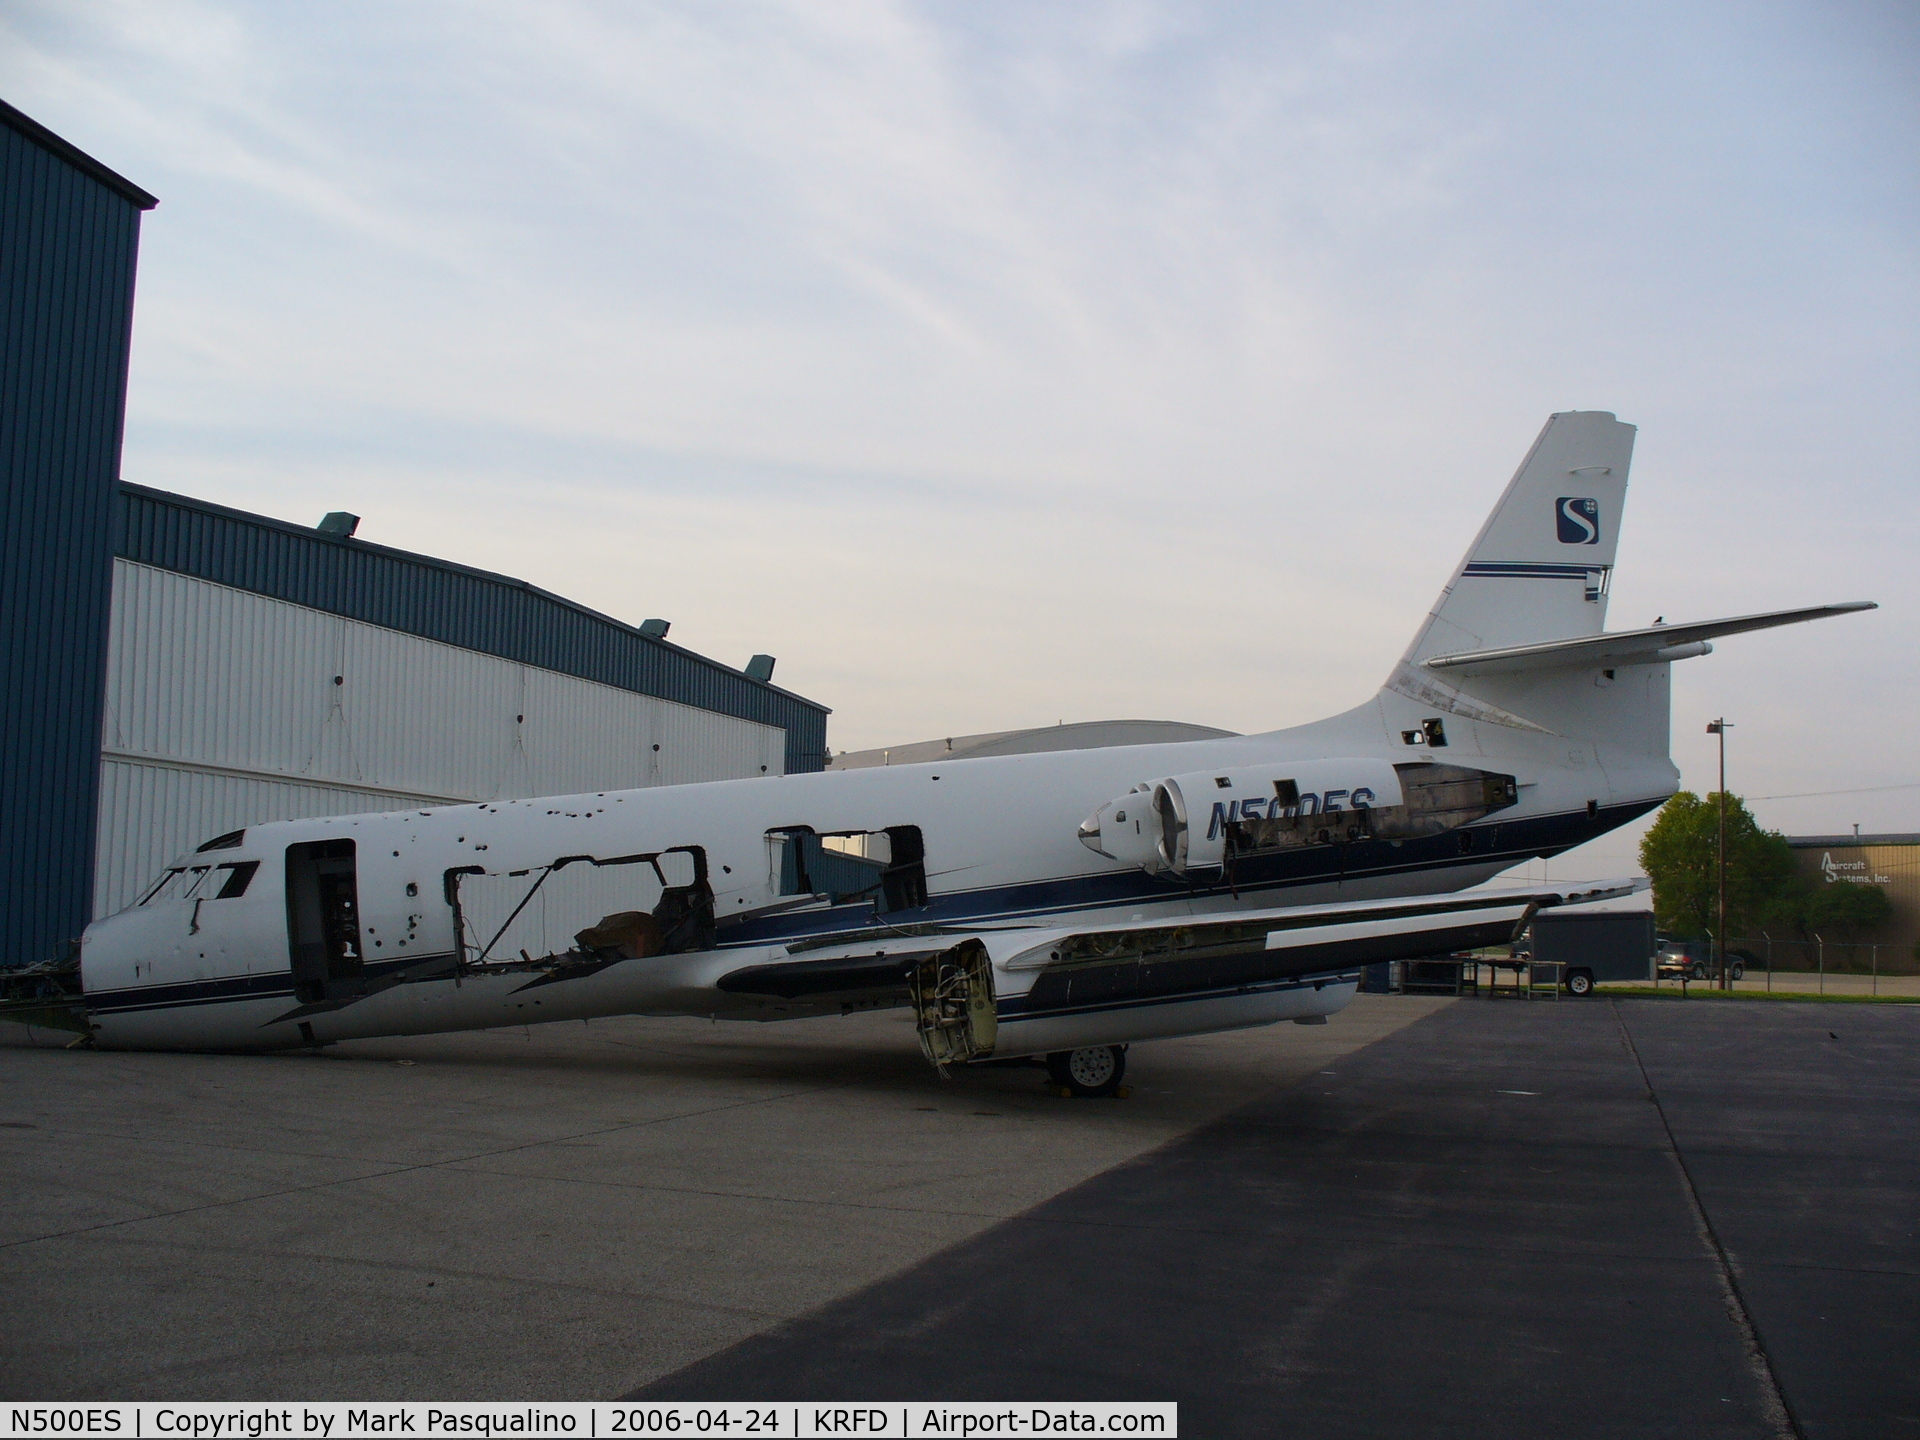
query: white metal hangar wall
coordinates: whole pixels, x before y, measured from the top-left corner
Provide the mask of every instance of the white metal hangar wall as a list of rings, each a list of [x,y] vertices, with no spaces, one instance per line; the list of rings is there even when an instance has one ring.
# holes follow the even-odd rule
[[[0,100],[0,698],[0,973],[66,958],[88,919],[130,900],[143,876],[210,835],[273,818],[739,775],[821,769],[828,709],[773,686],[766,656],[740,671],[510,578],[118,482],[140,219],[155,197]]]
[[[785,773],[790,768],[819,769],[826,709],[516,581],[158,491],[123,484],[108,628],[93,914],[109,914],[133,902],[171,860],[214,835],[272,820]],[[630,662],[661,655],[682,663],[618,684],[621,651]],[[376,567],[361,586],[330,584],[358,562]],[[505,611],[463,627],[457,617],[504,604]],[[585,622],[587,646],[568,645],[566,631]],[[466,630],[466,645],[417,632]]]

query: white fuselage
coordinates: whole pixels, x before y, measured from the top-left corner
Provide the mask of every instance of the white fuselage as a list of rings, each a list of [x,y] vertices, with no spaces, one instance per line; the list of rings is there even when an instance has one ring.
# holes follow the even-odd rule
[[[998,757],[269,824],[207,842],[139,904],[89,927],[81,953],[87,1022],[100,1045],[256,1049],[625,1013],[769,1020],[909,1004],[934,1064],[1033,1054],[1324,1015],[1346,1002],[1362,965],[1500,943],[1556,895],[1441,898],[1527,860],[1557,854],[1654,809],[1678,788],[1669,748],[1671,662],[1708,653],[1711,638],[1873,608],[1857,602],[1610,633],[1604,627],[1635,431],[1608,412],[1567,411],[1551,416],[1386,683],[1369,702],[1317,723],[1260,735]]]
[[[83,942],[83,982],[96,1044],[127,1047],[261,1049],[617,1014],[693,1015],[766,1020],[859,1009],[859,1002],[741,993],[719,983],[742,969],[908,945],[915,934],[982,934],[1442,893],[1468,887],[1530,857],[1564,850],[1653,807],[1674,790],[1675,772],[1663,753],[1607,752],[1591,743],[1450,718],[1450,748],[1435,755],[1408,746],[1404,726],[1420,723],[1417,703],[1388,693],[1333,720],[1267,735],[799,775],[277,823],[252,827],[235,846],[183,858],[178,879],[154,898],[91,925]],[[1346,756],[1413,763],[1436,757],[1515,777],[1519,801],[1483,822],[1431,840],[1324,846],[1259,873],[1209,881],[1149,871],[1091,851],[1075,830],[1097,808],[1165,775],[1325,760]],[[536,911],[577,875],[596,882],[603,898],[631,879],[635,901],[608,900],[566,922],[592,925],[601,910],[642,909],[672,876],[644,864],[599,868],[577,859],[496,932],[501,905],[457,928],[454,898],[486,884],[524,893],[556,859],[693,853],[702,855],[716,923],[709,947],[607,963],[560,983],[529,984],[535,971],[502,967]],[[1004,1055],[1265,1023],[1333,1011],[1353,993],[1352,977],[1296,977],[1289,983],[1081,1014],[1020,1015],[1020,1001],[1036,971],[1003,966],[994,973]],[[314,853],[348,840],[360,970],[387,983],[358,995],[296,994],[298,904],[290,903],[290,853]],[[838,904],[782,875],[782,833],[877,835],[913,826],[924,846],[924,890],[889,908],[878,892]],[[256,861],[244,894],[216,899],[222,876]]]

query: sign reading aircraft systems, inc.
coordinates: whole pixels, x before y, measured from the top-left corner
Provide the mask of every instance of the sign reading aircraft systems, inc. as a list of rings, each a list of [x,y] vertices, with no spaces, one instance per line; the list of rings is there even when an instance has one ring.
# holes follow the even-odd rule
[[[1867,860],[1835,861],[1830,851],[1822,854],[1820,865],[1821,872],[1828,883],[1846,882],[1885,886],[1891,883],[1891,875],[1875,873]]]
[[[1784,837],[1795,858],[1795,869],[1802,883],[1819,888],[1847,885],[1880,890],[1891,904],[1891,914],[1871,927],[1850,927],[1842,938],[1832,931],[1826,933],[1829,964],[1833,963],[1836,942],[1842,939],[1853,948],[1839,953],[1876,963],[1869,947],[1880,946],[1877,961],[1884,974],[1889,964],[1904,969],[1920,965],[1920,834],[1904,833],[1855,837],[1829,836]]]

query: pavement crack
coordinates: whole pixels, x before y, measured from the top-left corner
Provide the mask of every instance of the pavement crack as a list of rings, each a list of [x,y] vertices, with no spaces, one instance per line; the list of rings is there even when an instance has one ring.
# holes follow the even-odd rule
[[[87,1234],[289,1196],[316,1192],[340,1186],[462,1165],[594,1135],[604,1135],[786,1100],[840,1087],[820,1086],[805,1090],[758,1097],[653,1118],[564,1134],[428,1162],[392,1164],[370,1175],[332,1177],[316,1182],[171,1209],[2,1242],[1,1251]]]
[[[1654,1104],[1666,1137],[1668,1149],[1679,1174],[1700,1238],[1712,1255],[1729,1317],[1738,1330],[1749,1368],[1759,1388],[1764,1412],[1778,1440],[1804,1440],[1804,1433],[1787,1400],[1745,1300],[1731,1257],[1714,1229],[1685,1158],[1677,1142],[1670,1119],[1621,1014],[1618,1000],[1608,1001],[1623,1043],[1640,1074],[1650,1101]]]
[[[692,1298],[682,1293],[650,1287],[589,1284],[547,1275],[531,1276],[506,1270],[491,1271],[384,1258],[355,1257],[289,1249],[270,1252],[277,1259],[296,1260],[319,1267],[390,1275],[398,1273],[485,1284],[502,1284],[591,1297],[603,1300],[640,1301],[773,1324],[789,1317],[787,1312]],[[221,1256],[256,1259],[264,1252],[236,1245],[183,1245],[173,1242],[159,1242],[154,1246],[199,1256]]]
[[[797,1205],[887,1213],[944,1216],[997,1223],[1015,1217],[1007,1212],[985,1212],[947,1208],[876,1204],[856,1201],[685,1186],[678,1186],[574,1176],[561,1176],[490,1169],[478,1166],[462,1165],[462,1172],[520,1180],[536,1180],[547,1183],[575,1184],[654,1193],[686,1195],[784,1205]]]
[[[574,1140],[704,1116],[749,1106],[828,1092],[844,1086],[824,1085],[669,1113],[638,1120],[621,1121],[604,1127],[555,1134],[501,1149],[482,1150],[426,1161],[364,1156],[256,1142],[242,1143],[202,1139],[176,1134],[150,1134],[69,1126],[53,1122],[37,1128],[39,1135],[51,1138],[75,1137],[136,1145],[164,1145],[214,1150],[219,1152],[329,1161],[395,1169],[417,1169],[487,1158],[522,1148],[562,1144]]]
[[[97,1223],[0,1243],[0,1250],[9,1250],[89,1234],[272,1199],[312,1192],[371,1179],[406,1173],[410,1170],[435,1168],[430,1166],[394,1167],[371,1176],[337,1177],[309,1184],[256,1193]]]

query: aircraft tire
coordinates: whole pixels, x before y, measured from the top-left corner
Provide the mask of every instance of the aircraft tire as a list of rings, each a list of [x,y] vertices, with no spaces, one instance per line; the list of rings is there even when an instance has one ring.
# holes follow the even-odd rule
[[[1578,997],[1590,996],[1594,991],[1595,983],[1591,972],[1584,969],[1577,969],[1568,973],[1566,980],[1566,989],[1569,994]]]
[[[1118,1092],[1126,1067],[1126,1046],[1111,1045],[1084,1047],[1071,1051],[1052,1052],[1046,1058],[1047,1067],[1054,1084],[1075,1098],[1092,1098],[1113,1096]]]

